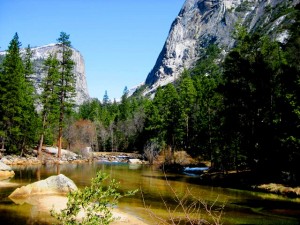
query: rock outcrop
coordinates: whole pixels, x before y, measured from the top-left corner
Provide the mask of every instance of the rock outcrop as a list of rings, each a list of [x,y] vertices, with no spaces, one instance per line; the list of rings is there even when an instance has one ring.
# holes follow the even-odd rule
[[[0,181],[3,180],[9,179],[10,178],[14,176],[15,174],[11,167],[9,166],[8,166],[2,162],[0,160]]]
[[[270,0],[266,1],[248,0],[186,0],[179,14],[171,26],[168,37],[160,54],[152,70],[148,75],[145,83],[148,88],[145,93],[153,92],[159,86],[163,86],[177,79],[180,75],[184,68],[188,69],[194,66],[196,61],[201,58],[205,49],[210,44],[216,44],[222,49],[224,54],[234,46],[233,32],[238,21],[242,23],[250,32],[258,29],[263,30],[263,34],[267,34],[280,41],[285,41],[288,34],[284,26],[286,23],[291,22],[285,14],[279,11],[283,8],[292,7],[300,1],[298,0],[289,1],[281,0]]]
[[[43,69],[43,63],[49,55],[58,52],[59,48],[57,44],[50,44],[48,45],[32,48],[32,59],[34,74],[31,76],[38,94],[41,93],[40,84],[41,81],[45,75],[45,71]],[[85,64],[83,56],[81,55],[79,51],[73,48],[72,51],[72,59],[75,63],[74,69],[74,73],[76,78],[76,92],[75,103],[78,105],[82,104],[84,101],[89,99],[89,96],[87,84],[85,72]],[[0,57],[4,58],[2,57],[7,53],[4,51],[0,53]],[[25,54],[25,49],[21,49],[21,54]]]
[[[60,175],[48,177],[47,179],[35,182],[26,186],[20,187],[22,188],[17,188],[10,196],[9,194],[9,198],[14,199],[22,199],[27,198],[34,195],[49,194],[66,194],[71,191],[77,190],[77,187],[73,181],[62,174],[60,174]]]

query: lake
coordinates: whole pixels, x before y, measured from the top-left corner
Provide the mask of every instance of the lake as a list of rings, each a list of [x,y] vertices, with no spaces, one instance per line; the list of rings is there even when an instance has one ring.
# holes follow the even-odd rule
[[[249,191],[200,185],[200,178],[197,176],[193,176],[173,174],[165,174],[147,165],[137,165],[122,163],[112,163],[95,162],[88,164],[72,164],[60,165],[58,169],[56,165],[40,166],[29,166],[25,167],[17,166],[12,167],[16,174],[9,182],[17,183],[21,186],[34,182],[40,179],[44,179],[59,172],[72,179],[79,188],[89,185],[91,180],[99,170],[103,171],[113,178],[120,182],[120,192],[137,189],[142,190],[134,196],[121,199],[118,207],[122,210],[141,219],[150,224],[156,224],[155,219],[149,215],[149,210],[159,217],[166,218],[168,214],[166,207],[173,209],[179,204],[174,201],[174,191],[178,194],[179,198],[183,199],[184,194],[188,192],[197,198],[203,203],[208,205],[215,204],[215,208],[218,209],[223,205],[225,205],[222,217],[223,224],[300,224],[300,198],[293,199],[276,195]],[[37,207],[28,204],[18,205],[14,203],[7,197],[16,187],[0,187],[0,212],[1,224],[52,224],[54,221],[48,213],[40,212]],[[200,205],[201,213],[206,214],[203,205]],[[186,200],[193,204],[191,199]]]

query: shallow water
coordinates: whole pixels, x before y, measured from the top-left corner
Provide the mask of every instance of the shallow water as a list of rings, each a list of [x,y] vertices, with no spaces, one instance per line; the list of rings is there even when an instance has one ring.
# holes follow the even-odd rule
[[[13,167],[16,174],[10,181],[12,183],[18,183],[20,186],[28,184],[40,179],[44,179],[59,172],[67,176],[73,180],[79,188],[90,184],[90,179],[95,176],[96,172],[100,170],[106,173],[120,182],[120,192],[137,189],[143,191],[130,198],[123,198],[119,203],[118,207],[128,213],[138,217],[150,224],[156,224],[156,220],[149,215],[149,210],[145,209],[144,205],[157,215],[163,218],[167,217],[168,214],[165,206],[173,208],[178,205],[173,199],[175,190],[179,197],[189,190],[191,194],[209,205],[216,201],[215,205],[218,206],[225,204],[225,209],[221,219],[224,224],[300,224],[300,199],[292,199],[275,195],[255,192],[199,185],[199,177],[193,176],[169,174],[165,175],[161,171],[155,170],[148,166],[144,165],[137,165],[114,163],[105,163],[95,162],[90,164],[73,164],[56,166],[56,165],[47,166]],[[7,197],[16,187],[0,187],[0,217],[1,224],[51,224],[55,222],[48,213],[40,212],[36,207],[27,204],[17,205]],[[201,212],[204,213],[203,206]]]

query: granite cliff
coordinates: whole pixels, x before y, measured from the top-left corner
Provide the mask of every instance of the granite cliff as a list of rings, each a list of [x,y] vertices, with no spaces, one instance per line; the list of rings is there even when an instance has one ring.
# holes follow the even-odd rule
[[[222,50],[223,56],[227,52],[234,46],[235,42],[232,36],[235,26],[238,22],[245,26],[249,32],[258,31],[271,36],[279,41],[284,42],[288,36],[288,32],[284,28],[286,24],[291,22],[288,16],[289,11],[288,9],[294,7],[300,0],[205,0],[186,0],[177,17],[172,24],[166,41],[160,54],[153,68],[147,77],[145,83],[147,87],[145,94],[153,92],[159,86],[163,86],[177,79],[180,75],[184,68],[190,69],[201,57],[206,47],[210,44],[217,44]]]
[[[74,69],[74,73],[76,77],[76,94],[75,101],[76,105],[81,105],[84,101],[89,99],[89,95],[85,73],[85,64],[84,59],[80,52],[73,48],[72,51],[72,59],[75,63]],[[49,54],[57,52],[59,50],[57,44],[50,44],[48,45],[32,48],[32,59],[34,74],[32,75],[32,79],[34,83],[37,93],[41,93],[39,86],[41,81],[45,75],[45,71],[43,69],[43,63],[45,59],[49,56]],[[0,57],[4,58],[5,52],[0,52]],[[21,49],[21,54],[25,53],[25,49]]]

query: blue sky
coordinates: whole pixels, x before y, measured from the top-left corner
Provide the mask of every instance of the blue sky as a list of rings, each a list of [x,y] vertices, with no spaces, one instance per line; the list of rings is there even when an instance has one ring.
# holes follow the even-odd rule
[[[178,14],[185,0],[0,0],[0,50],[5,50],[16,31],[24,48],[29,44],[33,47],[54,43],[62,30],[70,35],[72,46],[79,50],[84,57],[85,61],[88,86],[91,97],[98,97],[101,101],[106,89],[110,99],[119,98],[122,94],[125,86],[130,88],[144,81],[154,65],[167,37],[171,24]]]

